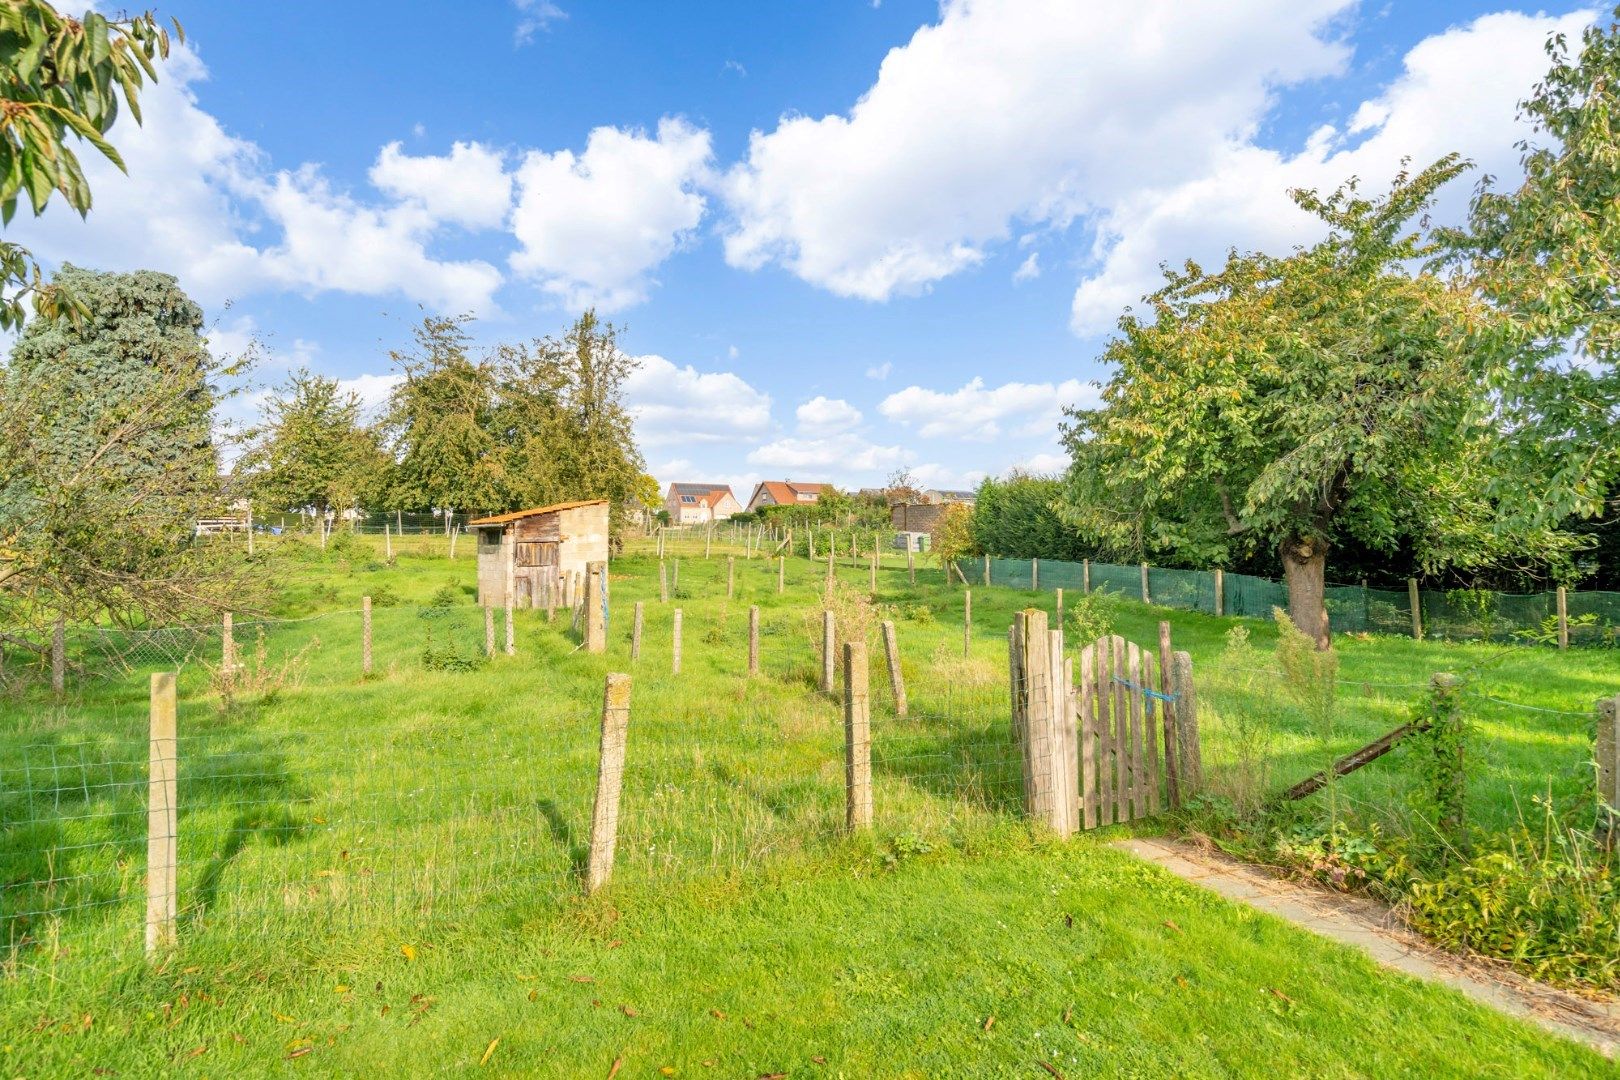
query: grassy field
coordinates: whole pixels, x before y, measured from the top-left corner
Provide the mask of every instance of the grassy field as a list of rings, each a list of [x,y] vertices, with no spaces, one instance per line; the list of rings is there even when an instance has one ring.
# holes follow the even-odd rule
[[[563,619],[518,612],[518,653],[465,671],[425,671],[424,648],[471,657],[483,648],[470,557],[419,556],[406,540],[393,567],[364,551],[318,557],[291,544],[262,556],[285,579],[264,638],[271,666],[301,655],[303,670],[274,696],[223,711],[202,664],[181,671],[181,949],[153,973],[139,960],[144,856],[145,678],[77,681],[62,704],[34,687],[0,699],[0,876],[7,941],[1,1068],[20,1076],[116,1069],[121,1074],[406,1073],[476,1068],[516,1075],[654,1075],[1042,1075],[1040,1060],[1068,1075],[1582,1075],[1611,1068],[1590,1054],[1167,878],[1106,847],[1109,831],[1061,844],[1034,834],[1016,815],[1021,780],[1007,730],[1005,631],[1015,609],[1053,596],[975,588],[973,647],[962,656],[961,589],[946,590],[937,571],[883,570],[879,597],[899,626],[913,716],[892,716],[880,664],[873,671],[876,826],[867,837],[843,836],[842,730],[837,706],[817,692],[814,644],[823,567],[790,560],[788,593],[777,596],[775,562],[737,560],[737,597],[725,600],[725,553],[682,552],[676,602],[657,603],[657,562],[643,550],[613,564],[613,616],[606,656],[579,653]],[[1469,812],[1482,829],[1509,824],[1533,794],[1579,794],[1593,699],[1618,688],[1611,654],[1343,639],[1344,684],[1338,727],[1327,739],[1273,693],[1262,669],[1221,671],[1229,621],[1120,603],[1113,621],[1125,637],[1152,642],[1161,617],[1196,659],[1211,784],[1242,768],[1230,719],[1252,705],[1268,718],[1264,760],[1277,786],[1400,722],[1433,671],[1467,671],[1483,742]],[[612,669],[635,675],[617,877],[607,893],[582,901],[576,880],[590,818],[602,676]],[[1398,756],[1362,771],[1340,790],[1351,805],[1386,806],[1409,782]],[[359,675],[360,596],[376,598],[374,677]],[[745,676],[746,611],[761,606],[763,675]],[[669,673],[670,609],[685,610],[685,671]],[[643,656],[628,660],[632,601],[648,604]],[[865,591],[865,569],[840,568],[850,594]],[[239,616],[238,647],[252,652],[258,628]],[[1262,661],[1272,628],[1249,624]]]

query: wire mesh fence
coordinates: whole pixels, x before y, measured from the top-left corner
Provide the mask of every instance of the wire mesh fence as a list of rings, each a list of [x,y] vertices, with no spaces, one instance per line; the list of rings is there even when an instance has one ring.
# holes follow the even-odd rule
[[[1332,583],[1324,591],[1331,626],[1335,631],[1412,635],[1416,625],[1424,637],[1436,640],[1477,640],[1555,644],[1559,642],[1559,593],[1511,594],[1482,590],[1449,590],[1417,589],[1419,619],[1413,620],[1412,592]],[[982,580],[987,572],[989,584],[1024,589],[1104,590],[1128,598],[1145,599],[1160,606],[1228,616],[1269,617],[1274,608],[1287,606],[1287,589],[1283,583],[1250,575],[1089,562],[993,558],[960,561],[958,567],[969,580]],[[1620,645],[1620,593],[1600,591],[1565,592],[1563,625],[1568,644],[1609,647]]]

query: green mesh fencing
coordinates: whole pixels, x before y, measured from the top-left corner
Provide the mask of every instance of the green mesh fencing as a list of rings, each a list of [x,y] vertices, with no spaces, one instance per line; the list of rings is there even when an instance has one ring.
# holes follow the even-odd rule
[[[1556,593],[1510,594],[1478,590],[1422,590],[1419,597],[1423,637],[1438,640],[1491,640],[1558,644]],[[1143,599],[1143,567],[1093,562],[990,558],[990,583],[1011,588],[1077,591],[1104,589],[1130,599]],[[1412,630],[1411,601],[1407,591],[1330,583],[1325,589],[1325,601],[1333,631],[1411,636]],[[1565,604],[1570,645],[1620,647],[1620,592],[1568,592]],[[1154,605],[1217,614],[1215,572],[1147,567],[1147,597]],[[1274,608],[1287,606],[1287,589],[1282,582],[1238,573],[1223,574],[1221,615],[1269,618]],[[968,581],[983,581],[984,559],[959,563]]]

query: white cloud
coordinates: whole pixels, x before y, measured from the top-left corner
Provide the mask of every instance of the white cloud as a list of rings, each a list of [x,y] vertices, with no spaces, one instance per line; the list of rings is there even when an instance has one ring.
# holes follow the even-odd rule
[[[952,490],[962,490],[975,489],[988,473],[982,469],[972,469],[960,470],[933,462],[909,466],[909,470],[918,484],[925,488]]]
[[[659,355],[640,356],[640,367],[626,380],[625,395],[638,440],[644,446],[726,442],[763,437],[770,429],[771,398],[732,372],[700,372],[690,365],[679,367]]]
[[[1039,252],[1031,252],[1015,271],[1012,278],[1015,283],[1019,283],[1040,277]]]
[[[319,344],[295,337],[290,346],[283,347],[277,343],[273,336],[262,332],[253,316],[242,315],[209,327],[206,332],[210,352],[219,360],[235,360],[251,356],[253,361],[253,372],[259,375],[274,375],[305,367],[313,368],[319,351]]]
[[[818,396],[799,405],[795,411],[800,433],[813,436],[834,434],[852,429],[861,423],[862,415],[858,409],[842,399],[830,399],[824,396]]]
[[[521,46],[531,43],[537,33],[550,31],[553,23],[567,19],[567,13],[551,0],[512,0],[519,13],[519,18],[514,30],[514,43]]]
[[[727,350],[729,359],[735,360],[739,357],[740,351],[736,345],[730,345]]]
[[[885,361],[880,364],[869,367],[865,370],[865,376],[869,379],[880,381],[886,380],[892,371],[893,367],[891,362]]]
[[[747,455],[748,463],[780,469],[815,471],[819,476],[835,470],[842,474],[888,469],[903,462],[907,455],[902,447],[877,445],[854,433],[847,432],[823,438],[783,438],[758,447]]]
[[[384,145],[368,175],[374,186],[400,200],[414,202],[429,209],[438,220],[475,229],[499,228],[503,223],[511,202],[512,179],[504,170],[503,154],[477,143],[456,142],[447,156],[415,156],[404,153],[398,141]]]
[[[1071,462],[1066,454],[1044,452],[1030,455],[1019,460],[1015,468],[1021,471],[1042,475],[1060,474],[1067,470]]]
[[[1216,5],[1157,0],[1132,5],[1078,4],[1070,0],[943,0],[940,19],[888,53],[874,83],[846,115],[784,116],[772,131],[752,133],[747,159],[727,173],[723,191],[735,218],[726,235],[726,258],[750,270],[773,262],[836,294],[878,300],[919,289],[978,263],[1019,225],[1063,226],[1144,186],[1161,186],[1200,173],[1230,140],[1248,136],[1267,113],[1274,89],[1343,70],[1348,51],[1331,38],[1331,24],[1354,0],[1234,0]]]
[[[1057,384],[1009,382],[993,388],[986,387],[982,378],[977,377],[953,392],[942,392],[913,385],[886,397],[878,406],[878,412],[892,421],[916,428],[922,437],[990,441],[1009,435],[1054,435],[1064,406],[1095,403],[1098,393],[1095,386],[1073,378]]]
[[[1101,218],[1098,248],[1101,268],[1081,282],[1073,300],[1072,323],[1077,334],[1103,333],[1111,328],[1123,309],[1160,284],[1159,263],[1177,265],[1190,258],[1211,266],[1231,247],[1285,252],[1293,245],[1312,242],[1325,231],[1318,221],[1292,204],[1287,190],[1298,187],[1331,190],[1356,175],[1369,195],[1385,188],[1408,156],[1416,169],[1453,150],[1476,161],[1480,171],[1500,177],[1519,176],[1515,141],[1527,133],[1516,120],[1516,103],[1545,72],[1544,40],[1554,30],[1574,38],[1596,15],[1588,10],[1559,18],[1508,13],[1488,15],[1423,40],[1406,54],[1402,73],[1377,97],[1359,104],[1345,130],[1320,127],[1298,153],[1286,154],[1241,140],[1224,143],[1201,171],[1177,184],[1149,188],[1120,200]],[[1443,191],[1434,211],[1436,221],[1461,220],[1473,181],[1464,178]]]
[[[440,261],[426,249],[442,219],[419,200],[372,205],[330,187],[314,166],[273,173],[259,146],[230,134],[198,104],[195,87],[207,78],[206,67],[189,47],[177,45],[154,83],[141,95],[145,123],[137,126],[126,111],[110,134],[129,168],[127,177],[87,147],[81,157],[96,200],[88,219],[83,221],[58,200],[41,219],[17,220],[7,234],[53,262],[72,261],[111,270],[156,269],[175,274],[189,293],[209,307],[257,291],[282,288],[310,293],[337,290],[375,295],[396,293],[445,310],[488,310],[501,280],[499,270],[481,261]]]
[[[517,171],[518,203],[512,214],[512,230],[521,247],[509,260],[514,271],[535,281],[569,307],[621,308],[643,300],[651,283],[648,274],[690,236],[702,218],[707,202],[699,190],[708,174],[711,151],[710,134],[679,119],[664,118],[653,139],[641,132],[599,126],[590,133],[583,153],[529,151]]]

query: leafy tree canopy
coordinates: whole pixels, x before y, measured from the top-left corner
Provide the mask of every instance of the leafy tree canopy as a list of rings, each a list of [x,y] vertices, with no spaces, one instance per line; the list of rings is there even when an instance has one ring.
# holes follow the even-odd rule
[[[273,510],[312,508],[324,516],[328,511],[352,508],[379,491],[387,462],[375,431],[364,425],[360,400],[355,394],[342,392],[338,381],[300,369],[278,388],[265,407],[263,423],[248,435],[252,441],[238,464],[239,472],[247,477],[254,500]]]
[[[69,138],[85,141],[123,170],[123,161],[105,137],[119,113],[121,96],[133,119],[140,123],[139,94],[145,79],[157,80],[153,59],[169,56],[169,36],[152,12],[112,20],[93,10],[77,18],[62,15],[46,0],[0,0],[0,219],[9,224],[24,197],[35,215],[42,214],[55,192],[82,216],[89,211],[93,197]],[[25,317],[24,300],[30,292],[41,315],[52,315],[67,311],[83,316],[88,302],[42,282],[40,270],[31,253],[13,242],[0,241],[0,328],[15,328]],[[183,30],[176,20],[174,30],[183,42]]]
[[[1490,396],[1477,371],[1512,348],[1492,310],[1473,293],[1432,274],[1408,271],[1435,249],[1413,226],[1438,188],[1466,168],[1452,155],[1413,175],[1402,175],[1383,198],[1362,198],[1353,182],[1328,197],[1295,191],[1294,200],[1329,224],[1327,239],[1285,257],[1233,253],[1217,273],[1189,264],[1149,298],[1150,316],[1125,315],[1104,359],[1116,368],[1097,410],[1073,410],[1065,435],[1073,460],[1064,513],[1080,530],[1120,548],[1197,552],[1217,566],[1245,547],[1271,545],[1281,556],[1294,624],[1325,646],[1328,638],[1323,592],[1327,551],[1345,537],[1384,551],[1406,538],[1427,568],[1547,555],[1561,546],[1550,531],[1502,533],[1486,460],[1493,437]]]

